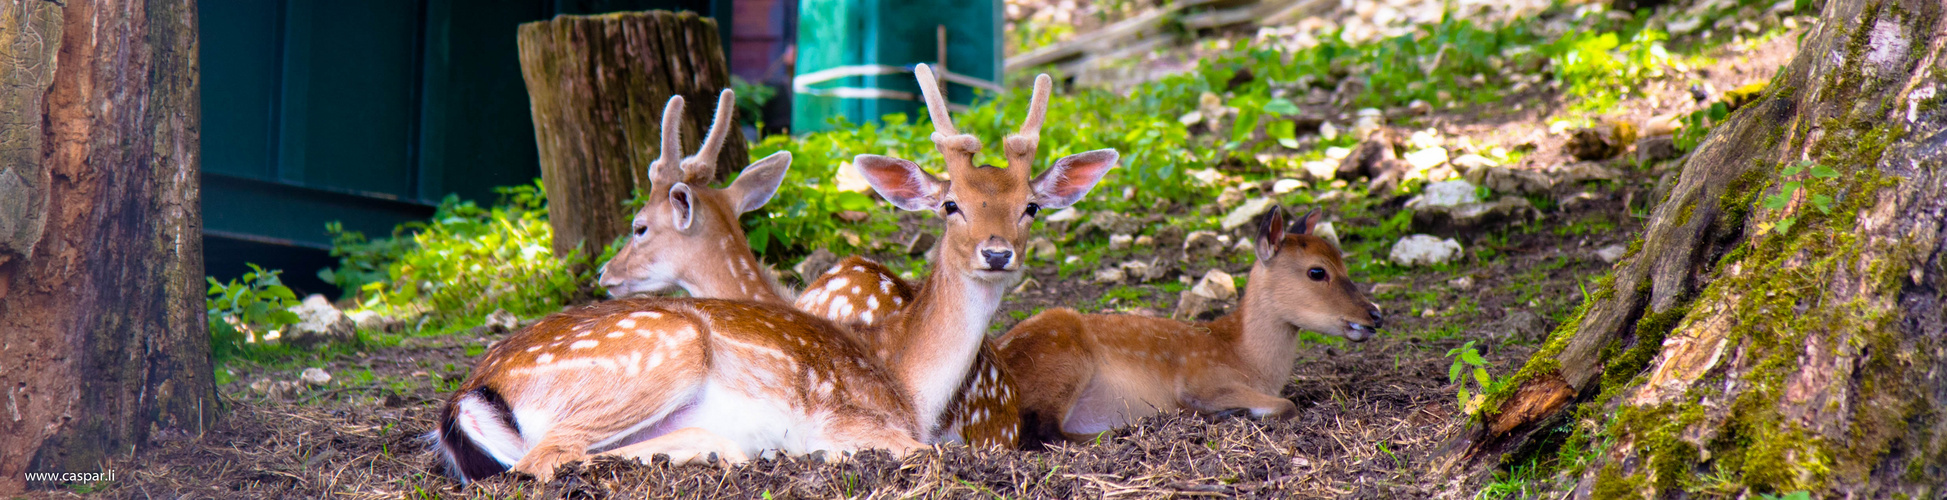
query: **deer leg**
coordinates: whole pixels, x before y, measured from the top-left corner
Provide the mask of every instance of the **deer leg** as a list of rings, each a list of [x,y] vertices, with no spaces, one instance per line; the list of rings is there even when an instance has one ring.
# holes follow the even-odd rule
[[[1012,373],[1018,390],[1016,399],[1020,421],[1019,445],[1025,450],[1036,451],[1045,449],[1048,444],[1065,441],[1088,442],[1094,435],[1067,434],[1062,428],[1064,421],[1080,396],[1083,388],[1095,374],[1094,354],[1081,343],[1076,331],[1056,328],[1045,331],[1033,331],[1011,338],[1003,353],[1003,361]]]
[[[589,442],[585,439],[570,438],[570,433],[551,433],[529,451],[510,469],[535,476],[540,482],[545,483],[553,480],[555,468],[563,463],[578,462],[586,458],[586,452]]]
[[[641,442],[604,452],[600,455],[631,458],[647,464],[654,455],[664,454],[669,456],[672,464],[705,464],[713,454],[725,464],[738,464],[749,461],[749,457],[735,442],[704,429],[696,427],[687,427]]]
[[[1238,382],[1224,382],[1201,388],[1190,393],[1184,400],[1185,405],[1201,412],[1221,415],[1230,414],[1247,414],[1255,418],[1263,419],[1267,418],[1288,419],[1296,414],[1296,405],[1288,400],[1264,393]]]

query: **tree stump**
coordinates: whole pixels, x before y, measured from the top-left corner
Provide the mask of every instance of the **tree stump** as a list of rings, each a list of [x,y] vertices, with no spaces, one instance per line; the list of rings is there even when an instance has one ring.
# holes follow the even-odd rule
[[[683,95],[689,104],[681,136],[686,152],[697,150],[712,120],[718,92],[731,84],[715,21],[689,12],[648,11],[585,16],[567,15],[521,25],[518,35],[521,64],[530,99],[556,254],[565,257],[578,247],[591,256],[628,230],[633,215],[624,209],[635,188],[648,188],[646,167],[659,153],[661,111],[671,95]],[[733,127],[718,157],[719,178],[726,178],[749,163],[748,146],[740,128]]]
[[[1744,497],[1809,490],[1811,498],[1942,498],[1947,489],[1947,308],[1947,109],[1938,105],[1947,96],[1946,21],[1941,3],[1895,0],[1829,0],[1790,65],[1782,68],[1758,101],[1741,108],[1711,132],[1687,159],[1670,195],[1654,209],[1641,240],[1609,276],[1590,289],[1591,299],[1513,378],[1509,389],[1492,395],[1473,424],[1453,437],[1441,466],[1456,479],[1449,497],[1471,496],[1495,468],[1532,466],[1543,479],[1537,496],[1585,498]]]
[[[0,2],[0,391],[0,497],[27,487],[55,488],[59,482],[24,483],[24,472],[95,472],[155,439],[193,437],[215,422],[217,411],[206,319],[199,205],[199,96],[195,0]]]

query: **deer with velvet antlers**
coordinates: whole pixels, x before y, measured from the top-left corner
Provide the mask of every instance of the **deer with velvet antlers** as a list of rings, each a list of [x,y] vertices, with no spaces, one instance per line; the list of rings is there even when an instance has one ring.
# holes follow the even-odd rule
[[[953,180],[942,181],[909,161],[864,154],[855,159],[876,191],[898,208],[938,212],[946,227],[935,269],[905,306],[857,335],[822,318],[773,303],[687,298],[620,299],[551,315],[493,346],[442,410],[435,438],[450,467],[464,478],[479,478],[512,469],[549,479],[555,466],[599,453],[642,459],[663,453],[682,463],[713,455],[735,463],[764,450],[801,453],[879,448],[901,453],[940,439],[955,392],[964,386],[983,335],[1005,289],[1022,274],[1016,249],[1025,238],[1035,209],[1064,207],[1082,198],[1115,162],[1114,151],[1095,151],[1064,158],[1038,177],[1029,177],[1044,105],[1037,105],[1020,132],[1006,138],[1007,167],[973,166],[979,139],[955,132],[949,121],[937,121],[934,138]],[[920,338],[883,361],[869,352],[856,338]]]
[[[1258,418],[1290,418],[1297,406],[1277,395],[1287,382],[1295,355],[1297,333],[1302,329],[1343,336],[1358,342],[1373,336],[1381,325],[1382,315],[1349,278],[1338,248],[1310,231],[1322,217],[1309,213],[1287,231],[1281,209],[1276,207],[1260,220],[1255,242],[1256,258],[1237,311],[1213,321],[1196,323],[1130,315],[1082,314],[1068,308],[1047,310],[1016,325],[999,340],[1002,357],[1021,387],[1028,388],[1019,397],[1025,446],[1034,450],[1061,441],[1086,442],[1099,433],[1129,424],[1147,415],[1183,408],[1209,413],[1245,413]]]
[[[681,163],[680,180],[652,178],[651,196],[633,220],[633,236],[603,268],[599,283],[615,297],[662,292],[679,286],[694,297],[732,299],[779,303],[791,294],[758,264],[736,222],[739,215],[762,205],[779,184],[791,157],[782,151],[752,165],[721,196],[706,186],[714,174],[714,151],[720,144],[735,95],[725,89],[702,153]],[[794,306],[849,328],[866,331],[914,298],[914,287],[881,264],[853,256],[815,280]],[[947,410],[948,430],[940,437],[949,442],[1006,448],[1017,447],[1018,419],[1012,399],[1014,392],[988,341]],[[888,361],[893,348],[900,346],[865,338],[867,347],[882,361]],[[677,95],[665,109],[665,120],[680,119],[682,101]],[[676,151],[675,126],[664,126],[664,151]],[[1049,90],[1044,81],[1033,98],[1045,101]],[[929,105],[945,108],[937,94],[929,94]],[[932,77],[929,70],[918,72],[922,82]],[[686,185],[681,189],[668,189],[673,181]]]

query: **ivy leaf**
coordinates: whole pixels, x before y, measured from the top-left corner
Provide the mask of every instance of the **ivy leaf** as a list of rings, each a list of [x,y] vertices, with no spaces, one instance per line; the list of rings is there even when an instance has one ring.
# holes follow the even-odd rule
[[[1269,101],[1263,106],[1263,110],[1281,115],[1292,115],[1300,113],[1300,109],[1291,101],[1283,98],[1277,98]]]
[[[1464,364],[1457,362],[1450,365],[1449,376],[1450,382],[1457,383],[1461,381],[1461,374]]]
[[[1473,370],[1473,374],[1478,386],[1484,391],[1488,389],[1491,385],[1491,379],[1488,372],[1483,368],[1478,367]]]
[[[1809,163],[1810,162],[1802,161],[1801,162],[1787,166],[1782,170],[1781,175],[1784,176],[1795,176],[1802,172]]]
[[[1775,229],[1781,234],[1787,234],[1792,226],[1795,224],[1796,218],[1794,217],[1787,217],[1782,219],[1775,225]]]
[[[1296,149],[1300,146],[1296,140],[1295,123],[1290,121],[1279,121],[1268,124],[1266,128],[1268,135],[1277,140],[1279,144],[1287,148]]]
[[[1457,397],[1457,406],[1464,408],[1466,407],[1468,402],[1472,399],[1469,392],[1464,388],[1458,390]]]
[[[1838,177],[1839,173],[1833,168],[1821,165],[1814,165],[1811,169],[1811,175],[1816,178],[1828,179]]]
[[[1830,214],[1831,210],[1832,198],[1826,195],[1818,194],[1814,194],[1810,199],[1811,202],[1818,211],[1824,214]]]
[[[1466,350],[1461,353],[1461,360],[1471,365],[1478,366],[1482,366],[1486,365],[1485,360],[1479,355],[1477,351],[1471,350]]]

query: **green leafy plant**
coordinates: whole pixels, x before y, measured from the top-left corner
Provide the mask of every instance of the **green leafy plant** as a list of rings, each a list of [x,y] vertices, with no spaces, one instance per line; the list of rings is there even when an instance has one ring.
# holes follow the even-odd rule
[[[1662,43],[1669,36],[1655,29],[1640,29],[1626,39],[1616,32],[1578,31],[1564,36],[1554,43],[1544,46],[1541,50],[1551,57],[1556,78],[1562,82],[1569,93],[1581,99],[1572,107],[1584,111],[1602,111],[1612,108],[1623,98],[1635,93],[1639,83],[1653,76],[1660,75],[1661,67],[1669,63],[1671,56]]]
[[[1486,369],[1487,362],[1474,347],[1475,341],[1468,341],[1463,345],[1447,352],[1446,357],[1454,358],[1449,370],[1449,381],[1458,385],[1457,394],[1458,407],[1465,413],[1472,414],[1477,410],[1483,399],[1483,395],[1495,389],[1494,382]],[[1467,389],[1469,380],[1473,382],[1476,390],[1471,392]],[[1464,373],[1471,374],[1471,378],[1463,377]]]
[[[1808,174],[1815,179],[1830,179],[1838,177],[1838,173],[1835,169],[1809,161],[1801,161],[1783,168],[1781,172],[1781,177],[1793,177],[1803,174]],[[1789,206],[1791,201],[1803,186],[1804,182],[1799,180],[1793,180],[1785,183],[1777,193],[1766,197],[1762,200],[1763,207],[1774,210],[1781,210]],[[1806,200],[1821,214],[1830,214],[1833,200],[1829,195],[1814,193]],[[1787,234],[1797,221],[1798,216],[1782,217],[1772,228],[1780,234]]]
[[[776,95],[776,89],[768,85],[749,82],[733,75],[731,79],[731,87],[736,96],[737,119],[739,123],[755,126],[761,126],[761,119],[763,115],[763,107]]]
[[[1715,102],[1710,106],[1687,114],[1681,120],[1682,126],[1674,136],[1675,143],[1681,151],[1692,151],[1698,146],[1715,124],[1721,123],[1729,115],[1729,109],[1727,105],[1721,102]]]
[[[589,257],[580,253],[563,258],[554,256],[543,187],[538,179],[530,185],[496,188],[503,201],[490,209],[450,196],[440,204],[432,221],[404,224],[385,240],[365,241],[361,234],[339,231],[334,254],[341,257],[341,266],[328,275],[342,286],[355,284],[362,308],[397,316],[426,315],[425,328],[438,329],[470,324],[499,308],[524,317],[554,311],[577,294],[593,277]],[[374,276],[382,266],[384,276]]]
[[[209,284],[206,303],[213,358],[220,362],[246,353],[251,344],[259,342],[266,333],[280,330],[301,320],[289,309],[299,304],[299,300],[291,290],[280,282],[281,270],[266,270],[253,263],[248,263],[251,271],[226,283],[220,283],[213,277],[205,277]]]

